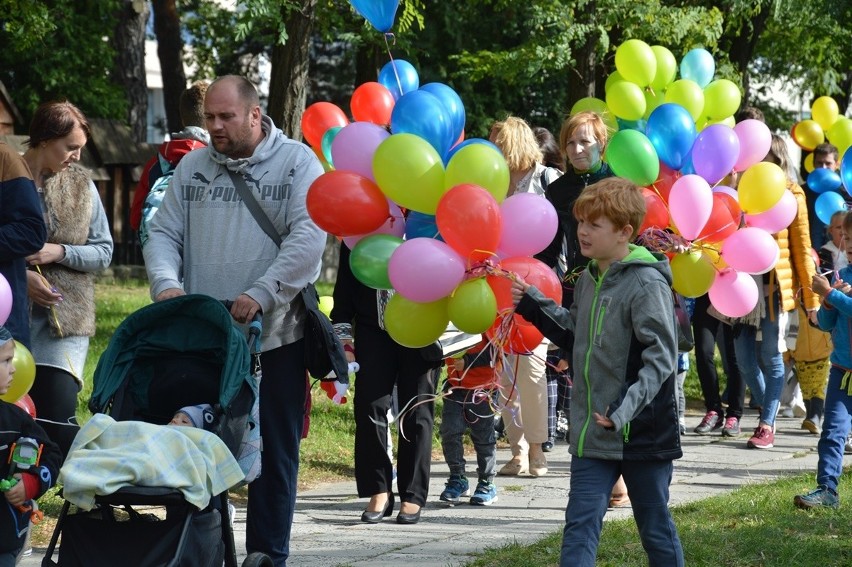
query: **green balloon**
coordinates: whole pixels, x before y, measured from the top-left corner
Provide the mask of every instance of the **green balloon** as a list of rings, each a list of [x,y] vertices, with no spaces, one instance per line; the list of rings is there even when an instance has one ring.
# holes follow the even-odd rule
[[[659,175],[659,159],[656,151],[649,139],[640,131],[627,129],[617,132],[613,137],[606,148],[605,159],[617,176],[625,178],[640,186],[648,186],[655,182]]]
[[[483,277],[462,282],[449,297],[448,311],[450,319],[460,331],[472,334],[483,333],[492,326],[497,315],[497,303],[493,292]]]
[[[387,305],[384,314],[384,320],[385,328],[389,334],[397,343],[410,348],[418,348],[427,346],[435,342],[445,331],[449,323],[449,319],[447,306],[448,298],[442,298],[436,301],[427,303],[417,303],[409,300],[397,293],[392,296]]]
[[[335,126],[328,129],[323,135],[321,142],[321,148],[323,156],[328,164],[333,167],[332,152],[332,142],[342,128],[341,126]]]
[[[676,58],[668,48],[660,45],[655,45],[650,47],[654,54],[657,63],[655,76],[650,85],[653,89],[660,92],[668,86],[676,77],[678,69]]]
[[[700,86],[696,82],[689,79],[681,79],[671,83],[666,90],[665,102],[676,103],[684,107],[696,122],[700,119],[704,106],[704,92]]]
[[[439,201],[444,192],[444,172],[443,161],[434,148],[424,139],[413,134],[403,133],[392,135],[384,140],[376,149],[373,159],[373,171],[377,184],[384,194],[399,206],[426,214],[435,215]]]
[[[452,157],[447,165],[444,182],[445,192],[459,184],[472,184],[480,186],[486,190],[496,199],[498,203],[504,200],[508,192],[510,177],[509,170],[503,155],[492,147],[484,144],[470,144],[457,151]]]
[[[641,119],[645,113],[646,105],[646,101],[642,89],[633,82],[625,81],[614,83],[606,94],[606,103],[609,108],[616,116],[625,120],[633,121]]]
[[[736,113],[741,101],[741,93],[739,87],[731,81],[726,79],[718,79],[707,85],[704,89],[704,103],[703,116],[715,121],[721,120]]]
[[[587,111],[594,112],[601,116],[608,129],[610,135],[619,129],[616,117],[609,109],[607,105],[603,100],[593,97],[584,97],[577,101],[572,107],[570,113],[572,116],[578,112]],[[617,71],[609,76],[611,77],[618,75]],[[606,84],[609,85],[609,77]],[[618,80],[623,81],[620,77]]]
[[[378,234],[363,238],[355,246],[350,255],[350,267],[355,277],[365,285],[375,289],[389,289],[393,287],[389,280],[388,265],[390,258],[396,248],[402,244],[403,239],[392,235]]]

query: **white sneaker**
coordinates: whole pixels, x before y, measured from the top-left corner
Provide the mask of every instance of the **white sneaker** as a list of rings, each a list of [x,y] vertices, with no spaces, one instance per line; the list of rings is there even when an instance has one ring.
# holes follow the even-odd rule
[[[781,409],[779,413],[780,417],[789,418],[793,418],[794,416],[794,411],[792,408],[788,407],[783,407],[785,408]]]
[[[852,454],[852,434],[850,434],[847,438],[845,445],[844,452],[846,454]]]

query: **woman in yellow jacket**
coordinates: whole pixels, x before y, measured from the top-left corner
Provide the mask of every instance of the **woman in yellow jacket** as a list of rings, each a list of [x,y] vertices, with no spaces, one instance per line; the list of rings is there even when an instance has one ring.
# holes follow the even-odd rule
[[[793,193],[798,203],[798,213],[790,225],[774,235],[781,252],[775,268],[762,276],[763,292],[755,309],[742,320],[734,341],[737,363],[742,376],[761,409],[759,423],[748,443],[748,447],[760,449],[774,447],[775,418],[779,408],[784,378],[783,345],[788,313],[796,309],[796,296],[800,288],[808,317],[815,322],[819,299],[809,288],[815,270],[810,250],[811,246],[805,194],[801,187],[788,178],[787,189]],[[786,173],[790,170],[785,141],[779,136],[773,134],[770,151],[764,160],[779,165]]]
[[[826,391],[829,375],[830,364],[829,359],[832,349],[831,335],[810,324],[806,312],[799,305],[796,310],[799,325],[795,345],[789,352],[800,386],[806,410],[806,415],[800,428],[806,430],[813,434],[820,434]]]

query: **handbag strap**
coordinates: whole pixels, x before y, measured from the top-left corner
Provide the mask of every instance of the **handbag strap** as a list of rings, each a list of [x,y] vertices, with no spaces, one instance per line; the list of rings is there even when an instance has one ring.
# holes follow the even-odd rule
[[[275,228],[270,218],[263,211],[242,176],[226,168],[231,179],[242,200],[260,227],[273,241],[280,249],[282,242],[282,238]]]

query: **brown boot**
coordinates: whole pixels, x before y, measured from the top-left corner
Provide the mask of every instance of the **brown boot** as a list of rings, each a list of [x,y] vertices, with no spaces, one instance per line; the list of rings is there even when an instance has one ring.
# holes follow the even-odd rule
[[[534,443],[530,445],[529,460],[529,473],[531,476],[538,477],[545,476],[548,471],[548,464],[540,443]]]

